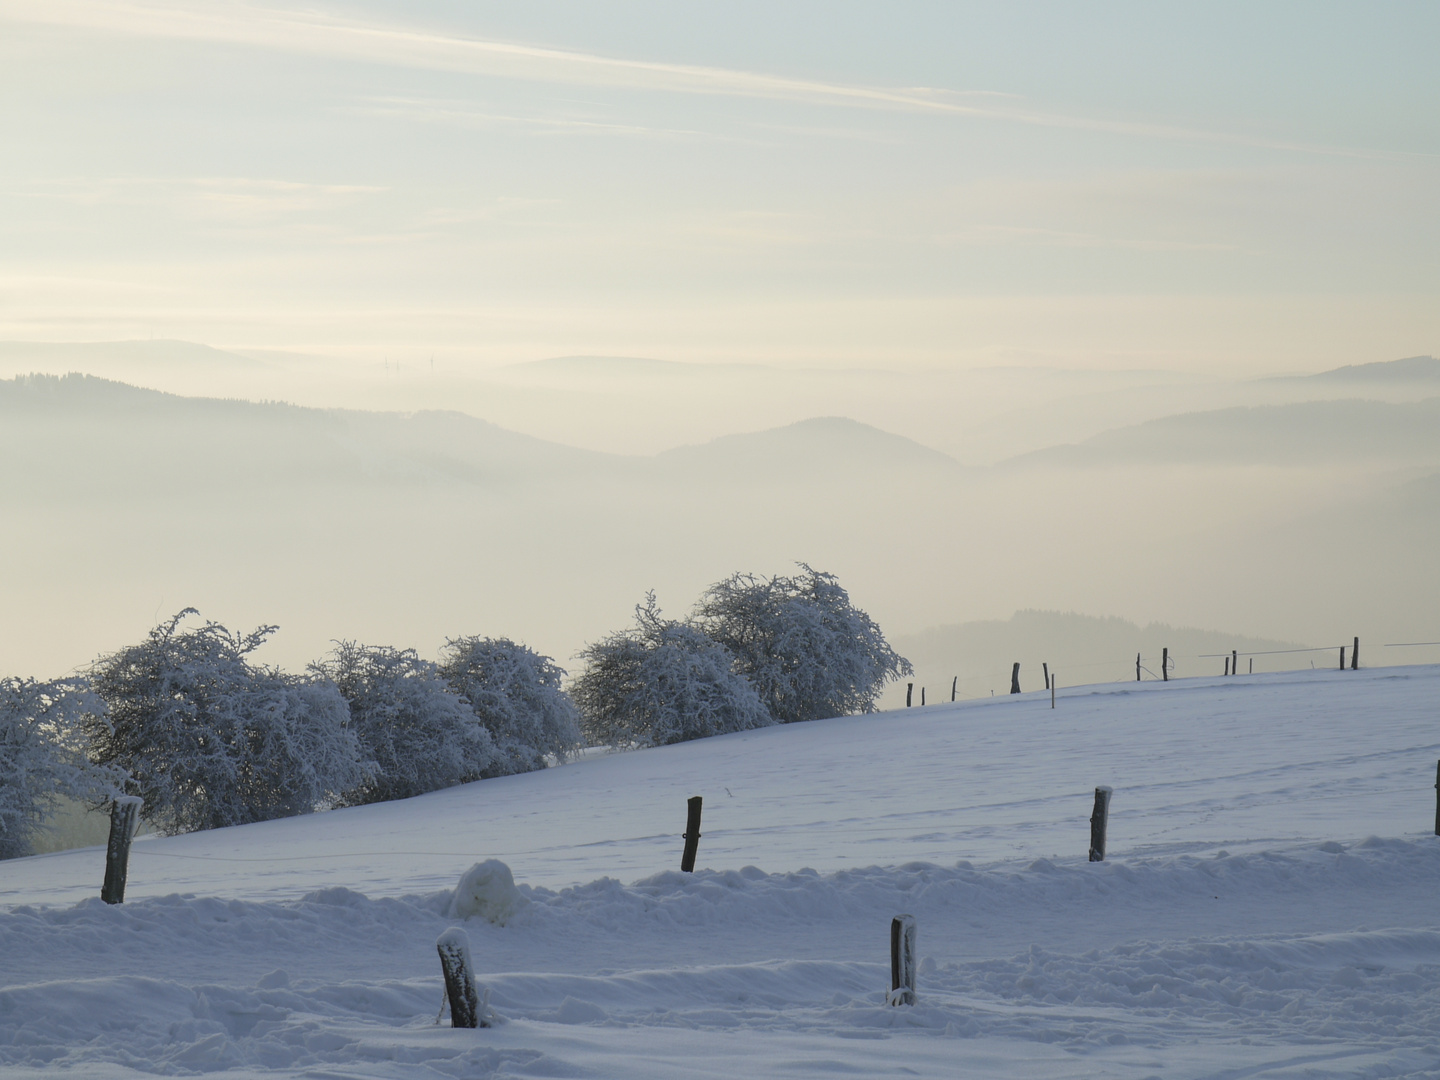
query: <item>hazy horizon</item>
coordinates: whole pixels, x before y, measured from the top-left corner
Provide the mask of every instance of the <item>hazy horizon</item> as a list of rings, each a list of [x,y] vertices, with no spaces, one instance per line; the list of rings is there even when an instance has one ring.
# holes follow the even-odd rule
[[[957,675],[989,681],[1011,659],[1087,668],[1096,677],[1123,677],[1148,622],[1202,628],[1224,639],[1327,645],[1361,635],[1367,663],[1429,660],[1431,652],[1385,652],[1388,641],[1435,640],[1433,548],[1440,522],[1440,366],[1390,363],[1331,378],[1217,383],[1211,396],[1182,385],[1136,387],[1102,378],[1070,421],[1103,428],[1071,442],[1001,453],[1014,433],[979,441],[993,461],[971,464],[876,423],[827,415],[688,437],[658,452],[613,453],[535,437],[458,411],[331,409],[260,400],[174,396],[95,378],[22,377],[0,382],[0,437],[7,463],[0,486],[12,523],[0,553],[11,570],[12,609],[0,646],[16,673],[55,674],[140,637],[156,621],[187,605],[234,628],[276,623],[282,630],[264,650],[269,661],[298,670],[343,637],[411,647],[432,656],[447,637],[475,633],[518,638],[569,665],[583,645],[628,624],[635,604],[653,588],[668,615],[683,616],[705,586],[733,572],[786,573],[800,560],[835,573],[896,641],[939,627],[1003,621],[1025,608],[1129,619],[1137,627],[1107,637],[1102,661],[1084,623],[1073,623],[1063,646],[1052,632],[998,633],[999,646],[916,656],[922,686]],[[715,382],[652,378],[621,383],[688,416],[696,397],[714,406]],[[565,385],[535,389],[531,405],[544,415],[577,417],[600,400]],[[926,385],[865,381],[871,410],[903,412]],[[730,387],[763,399],[773,373],[760,368]],[[1204,396],[1218,408],[1169,411]],[[715,410],[715,423],[761,410]],[[1063,419],[1067,381],[1048,415]],[[178,349],[165,348],[155,364],[174,364]]]
[[[231,626],[281,623],[272,656],[295,667],[345,636],[433,650],[456,633],[511,634],[567,662],[585,642],[624,625],[647,588],[680,615],[704,586],[736,570],[782,574],[799,559],[834,572],[892,635],[1052,609],[1286,641],[1440,639],[1428,599],[1440,586],[1432,554],[1440,527],[1434,377],[1393,361],[1440,354],[1440,73],[1430,55],[1440,9],[1416,2],[1365,10],[1337,3],[1204,6],[908,3],[530,4],[332,0],[301,7],[234,0],[0,0],[0,377],[75,371],[180,396],[175,401],[0,383],[9,609],[0,651],[14,673],[51,674],[115,647],[188,604]]]

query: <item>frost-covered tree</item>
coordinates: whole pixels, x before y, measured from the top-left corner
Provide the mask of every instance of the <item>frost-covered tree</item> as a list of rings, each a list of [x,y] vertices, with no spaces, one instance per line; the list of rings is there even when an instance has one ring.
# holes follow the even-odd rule
[[[801,574],[767,578],[738,573],[708,588],[697,605],[691,621],[735,656],[738,670],[748,678],[776,722],[787,723],[871,711],[886,681],[913,673],[912,665],[889,646],[879,628],[863,610],[856,608],[836,578],[800,562]]]
[[[348,709],[337,688],[329,683],[287,675],[250,662],[249,656],[276,628],[262,627],[242,636],[214,622],[183,630],[180,623],[197,612],[189,608],[153,629],[144,641],[97,660],[90,670],[90,687],[105,706],[86,715],[84,724],[94,762],[122,767],[131,775],[125,790],[144,799],[143,815],[160,831],[172,833],[227,826],[304,813],[335,802],[340,793],[361,784],[372,770],[362,762],[358,741],[348,729]]]
[[[565,672],[549,658],[505,638],[484,638],[474,636],[448,640],[438,668],[453,692],[466,699],[495,744],[496,759],[483,775],[502,775],[544,768],[547,754],[562,760],[582,744],[577,709],[560,685]]]
[[[636,627],[615,633],[585,649],[581,655],[588,665],[570,689],[580,711],[582,731],[592,744],[627,746],[659,745],[764,726],[773,723],[751,685],[733,670],[734,662],[727,650],[690,625],[662,618],[652,591],[636,610]]]
[[[408,797],[481,778],[495,765],[494,743],[466,701],[451,690],[435,664],[419,658],[415,651],[340,641],[327,659],[311,666],[312,673],[334,682],[349,705],[351,729],[360,741],[362,752],[377,767],[374,774],[342,797],[345,805],[358,805]]]
[[[81,680],[36,681],[32,679],[0,678],[0,859],[30,854],[35,835],[45,827],[44,822],[61,798],[98,802],[119,793],[126,776],[121,768],[94,765],[86,757],[81,729],[82,717],[102,707]]]

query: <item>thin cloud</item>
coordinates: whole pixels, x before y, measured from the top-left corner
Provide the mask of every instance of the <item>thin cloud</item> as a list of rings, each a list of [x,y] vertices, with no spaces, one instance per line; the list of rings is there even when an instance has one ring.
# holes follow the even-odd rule
[[[1131,136],[1227,144],[1277,150],[1373,158],[1428,158],[1436,155],[1351,149],[1149,123],[1064,115],[989,104],[992,99],[1006,100],[996,92],[856,86],[724,68],[620,58],[576,51],[470,37],[379,23],[365,23],[316,12],[293,12],[244,3],[118,3],[95,0],[0,0],[0,18],[133,36],[222,42],[414,68],[436,69],[511,78],[683,93],[750,97],[855,108],[908,111]]]
[[[148,198],[155,192],[168,197],[177,190],[205,193],[225,193],[280,197],[291,197],[297,195],[324,196],[341,196],[383,193],[389,189],[383,186],[348,184],[328,184],[268,178],[238,177],[190,177],[103,176],[91,178],[60,179],[50,182],[51,189],[40,194],[89,200],[124,192]]]
[[[1039,246],[1089,248],[1119,248],[1142,251],[1227,252],[1240,250],[1236,245],[1220,243],[1121,237],[1096,233],[1029,226],[991,225],[978,225],[961,232],[946,234],[936,240],[962,243],[987,242],[1006,244],[1014,242],[1035,244]]]
[[[622,136],[655,139],[693,139],[742,141],[699,130],[658,127],[579,118],[532,116],[498,113],[473,108],[462,102],[417,98],[378,97],[369,99],[366,105],[341,108],[341,111],[372,116],[399,117],[437,124],[475,128],[495,126],[522,127],[554,133]]]

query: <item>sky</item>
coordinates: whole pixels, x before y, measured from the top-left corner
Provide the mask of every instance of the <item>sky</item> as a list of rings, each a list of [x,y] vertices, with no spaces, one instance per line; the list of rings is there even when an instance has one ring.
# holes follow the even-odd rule
[[[0,0],[0,340],[77,341],[160,338],[471,370],[565,354],[920,369],[1013,366],[1160,368],[1237,376],[1306,370],[1440,350],[1440,71],[1433,62],[1440,8],[1426,3],[1354,4],[575,3],[331,2],[284,7],[241,3]]]

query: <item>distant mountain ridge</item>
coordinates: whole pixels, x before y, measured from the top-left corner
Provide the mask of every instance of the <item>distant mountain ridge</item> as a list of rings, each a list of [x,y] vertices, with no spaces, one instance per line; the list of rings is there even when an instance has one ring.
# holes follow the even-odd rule
[[[1345,366],[1303,377],[1314,380],[1364,382],[1428,381],[1440,382],[1440,359],[1426,354],[1401,359]]]
[[[730,382],[757,376],[774,376],[784,374],[784,369],[762,364],[664,360],[655,358],[590,355],[568,355],[505,365],[498,369],[498,373],[520,382],[554,382],[585,385],[632,384],[637,380],[647,380],[670,384],[697,380]]]
[[[1349,398],[1271,406],[1239,407],[1174,415],[1104,432],[1081,443],[1052,447],[1011,458],[1004,466],[1132,464],[1155,463],[1263,463],[1296,464],[1319,461],[1392,459],[1412,464],[1440,462],[1440,396],[1417,402],[1392,403]]]
[[[5,470],[11,483],[112,490],[139,476],[163,476],[168,483],[296,486],[316,483],[497,482],[559,472],[581,473],[609,456],[532,438],[459,413],[427,412],[408,414],[316,409],[280,403],[174,395],[88,375],[33,375],[0,381],[0,447],[7,463],[25,468]]]
[[[1307,647],[1301,643],[1156,623],[1143,626],[1122,618],[1029,609],[1016,612],[1009,620],[984,620],[935,627],[920,633],[895,636],[890,643],[915,666],[915,682],[928,686],[930,703],[946,700],[954,678],[958,697],[977,697],[1009,692],[1012,665],[1019,661],[1022,691],[1043,689],[1045,664],[1065,686],[1134,678],[1136,653],[1141,653],[1143,678],[1159,678],[1162,650],[1169,648],[1173,666],[1171,678],[1223,673],[1222,652],[1258,653],[1256,671],[1305,666],[1309,661],[1305,653],[1273,652]],[[1248,657],[1240,669],[1248,671]],[[891,689],[892,704],[898,691]]]
[[[775,479],[777,467],[784,463],[804,471],[855,472],[910,470],[930,472],[959,473],[963,467],[947,455],[901,436],[844,417],[818,417],[759,432],[724,436],[706,443],[675,448],[655,456],[660,467],[689,472],[722,473],[738,479],[763,482]]]
[[[179,396],[85,374],[20,376],[0,382],[0,447],[11,466],[10,475],[32,487],[43,482],[118,483],[121,476],[163,471],[172,477],[219,478],[241,483],[380,482],[527,483],[594,478],[671,483],[756,482],[800,483],[829,477],[845,482],[861,473],[959,469],[953,459],[903,437],[843,418],[819,418],[765,431],[740,434],[647,457],[630,457],[574,448],[516,432],[463,413],[429,410],[406,414],[311,408],[282,403]]]
[[[30,363],[42,366],[69,365],[74,369],[95,368],[89,373],[101,375],[119,365],[136,365],[163,368],[173,368],[187,365],[212,368],[261,369],[267,365],[252,357],[202,344],[170,339],[139,339],[113,342],[42,342],[0,341],[0,368]]]

